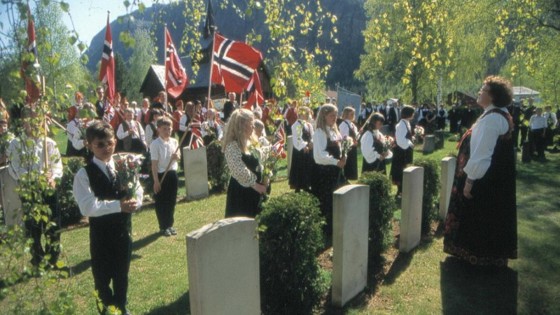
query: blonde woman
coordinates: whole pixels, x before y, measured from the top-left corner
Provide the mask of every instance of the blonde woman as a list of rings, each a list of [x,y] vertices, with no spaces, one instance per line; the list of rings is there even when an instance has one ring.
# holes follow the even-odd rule
[[[223,147],[227,165],[230,171],[231,177],[228,188],[226,202],[225,217],[236,217],[241,216],[250,217],[254,217],[260,212],[259,203],[262,194],[266,194],[267,184],[261,184],[262,176],[259,159],[250,152],[252,143],[258,142],[254,135],[254,115],[251,111],[244,109],[236,109],[230,116],[226,128]]]
[[[355,109],[348,106],[343,109],[342,116],[342,121],[338,126],[342,137],[349,137],[353,140],[353,145],[347,155],[347,159],[346,164],[344,168],[344,174],[346,179],[350,179],[355,180],[358,178],[357,161],[357,139],[359,132],[357,128],[354,123],[355,117]]]
[[[341,148],[340,143],[341,137],[336,124],[338,113],[337,108],[331,104],[325,104],[320,108],[316,122],[316,129],[313,135],[313,156],[316,164],[314,177],[312,185],[312,192],[319,200],[322,213],[325,216],[327,224],[325,228],[327,235],[332,234],[332,203],[333,193],[345,180],[342,174],[342,170],[346,163],[346,158],[341,156]]]

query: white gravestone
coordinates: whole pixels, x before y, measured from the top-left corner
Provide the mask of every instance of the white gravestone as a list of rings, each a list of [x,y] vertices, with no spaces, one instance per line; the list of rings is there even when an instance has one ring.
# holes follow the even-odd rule
[[[187,235],[187,257],[189,282],[190,312],[194,315],[221,315],[238,314],[257,315],[261,314],[260,301],[259,260],[259,246],[257,236],[257,224],[254,219],[238,217],[221,220],[192,232]]]
[[[435,136],[433,135],[427,135],[424,137],[423,152],[424,153],[428,154],[433,152],[435,150],[436,140]]]
[[[445,220],[447,212],[449,205],[451,193],[453,185],[455,172],[456,168],[456,158],[452,157],[444,157],[441,162],[441,184],[439,206],[439,215],[440,219]]]
[[[21,199],[16,191],[17,185],[17,181],[12,178],[8,170],[8,166],[0,168],[0,183],[1,187],[0,191],[2,200],[2,208],[4,212],[4,219],[7,226],[21,225],[23,213]]]
[[[422,204],[423,192],[423,186],[424,168],[412,166],[407,168],[403,172],[402,203],[402,210],[400,226],[400,237],[399,248],[400,252],[407,253],[416,247],[420,243],[421,235]]]
[[[286,145],[287,143],[287,153],[288,151],[287,160],[287,171],[288,177],[289,177],[291,166],[292,157],[293,151],[293,137],[288,135]]]
[[[367,286],[368,247],[369,211],[369,187],[364,185],[347,185],[335,191],[333,195],[333,258],[332,303],[337,307],[341,307],[358,294]]]
[[[189,200],[205,198],[209,195],[207,166],[206,147],[202,147],[194,150],[190,150],[186,148],[183,148],[185,181],[187,198]]]

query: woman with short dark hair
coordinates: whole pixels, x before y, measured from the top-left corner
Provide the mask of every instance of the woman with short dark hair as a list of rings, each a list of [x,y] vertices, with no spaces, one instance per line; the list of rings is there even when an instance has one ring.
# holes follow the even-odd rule
[[[513,128],[512,118],[506,108],[512,101],[511,83],[502,77],[491,76],[486,78],[480,91],[477,102],[485,111],[472,127],[463,137],[460,144],[454,183],[444,233],[444,251],[465,260],[474,265],[507,266],[508,259],[517,259],[517,232],[514,143],[511,135]]]

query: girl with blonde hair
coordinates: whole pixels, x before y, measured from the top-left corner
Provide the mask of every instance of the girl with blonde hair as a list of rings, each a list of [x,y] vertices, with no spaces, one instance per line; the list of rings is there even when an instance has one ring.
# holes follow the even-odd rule
[[[313,138],[313,156],[316,164],[314,177],[312,185],[312,192],[319,200],[322,213],[325,217],[327,223],[325,227],[327,235],[332,235],[332,205],[333,192],[346,181],[342,173],[342,170],[346,163],[346,158],[342,157],[340,144],[341,136],[336,124],[338,113],[337,108],[331,104],[325,104],[320,108],[316,122],[317,126]]]
[[[261,183],[263,179],[259,158],[252,154],[250,149],[253,143],[257,143],[254,133],[254,116],[251,111],[244,109],[236,109],[229,118],[226,127],[223,146],[226,162],[231,174],[230,180],[227,193],[225,217],[236,217],[241,216],[250,217],[254,217],[260,212],[259,203],[262,194],[266,193],[267,187],[267,183]]]
[[[352,148],[350,150],[347,155],[347,159],[346,164],[344,168],[344,174],[347,179],[355,180],[358,178],[357,157],[357,143],[359,132],[357,128],[354,123],[355,117],[355,109],[349,106],[343,109],[342,120],[339,125],[339,129],[342,137],[350,137],[353,142]]]

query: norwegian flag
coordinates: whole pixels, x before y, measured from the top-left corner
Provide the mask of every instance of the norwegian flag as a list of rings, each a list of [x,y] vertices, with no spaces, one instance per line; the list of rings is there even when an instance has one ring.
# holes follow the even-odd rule
[[[191,135],[190,141],[188,145],[188,149],[194,150],[204,146],[204,144],[202,138],[201,127],[199,123],[198,126],[199,127],[191,126],[192,137]]]
[[[115,95],[115,63],[113,54],[112,43],[112,35],[108,15],[107,22],[105,38],[102,55],[100,71],[99,76],[99,80],[103,83],[107,85],[106,92],[106,96],[108,100],[112,103]]]
[[[174,45],[170,34],[167,28],[165,28],[165,38],[166,56],[165,65],[166,87],[167,92],[174,98],[179,97],[186,87],[188,82],[188,77],[178,55]]]
[[[271,149],[274,154],[279,157],[283,159],[284,158],[286,158],[286,153],[284,149],[285,141],[285,135],[284,124],[281,124],[275,133],[275,137],[277,141],[273,144]]]
[[[32,59],[33,61],[33,67],[37,69],[41,66],[40,65],[38,59],[38,52],[36,44],[35,30],[34,23],[33,19],[32,19],[29,7],[28,8],[28,46],[26,50],[27,54],[24,58],[21,69],[21,74],[24,79],[25,83],[25,87],[27,92],[27,101],[32,104],[40,98],[40,90],[37,84],[41,81],[37,74],[37,78],[32,78],[27,75],[28,68]]]
[[[247,100],[247,104],[246,105],[248,109],[252,108],[255,104],[262,107],[264,103],[264,97],[262,91],[261,83],[258,71],[255,71],[250,82],[249,83],[247,89],[251,94]]]
[[[224,86],[226,90],[238,93],[242,93],[247,86],[257,68],[263,60],[262,56],[260,52],[254,48],[242,42],[234,41],[226,38],[216,32],[214,35],[214,45],[213,56],[212,73],[211,82]]]
[[[275,133],[275,137],[277,141],[277,142],[281,142],[283,145],[285,142],[285,134],[284,125],[282,122],[278,128]]]

